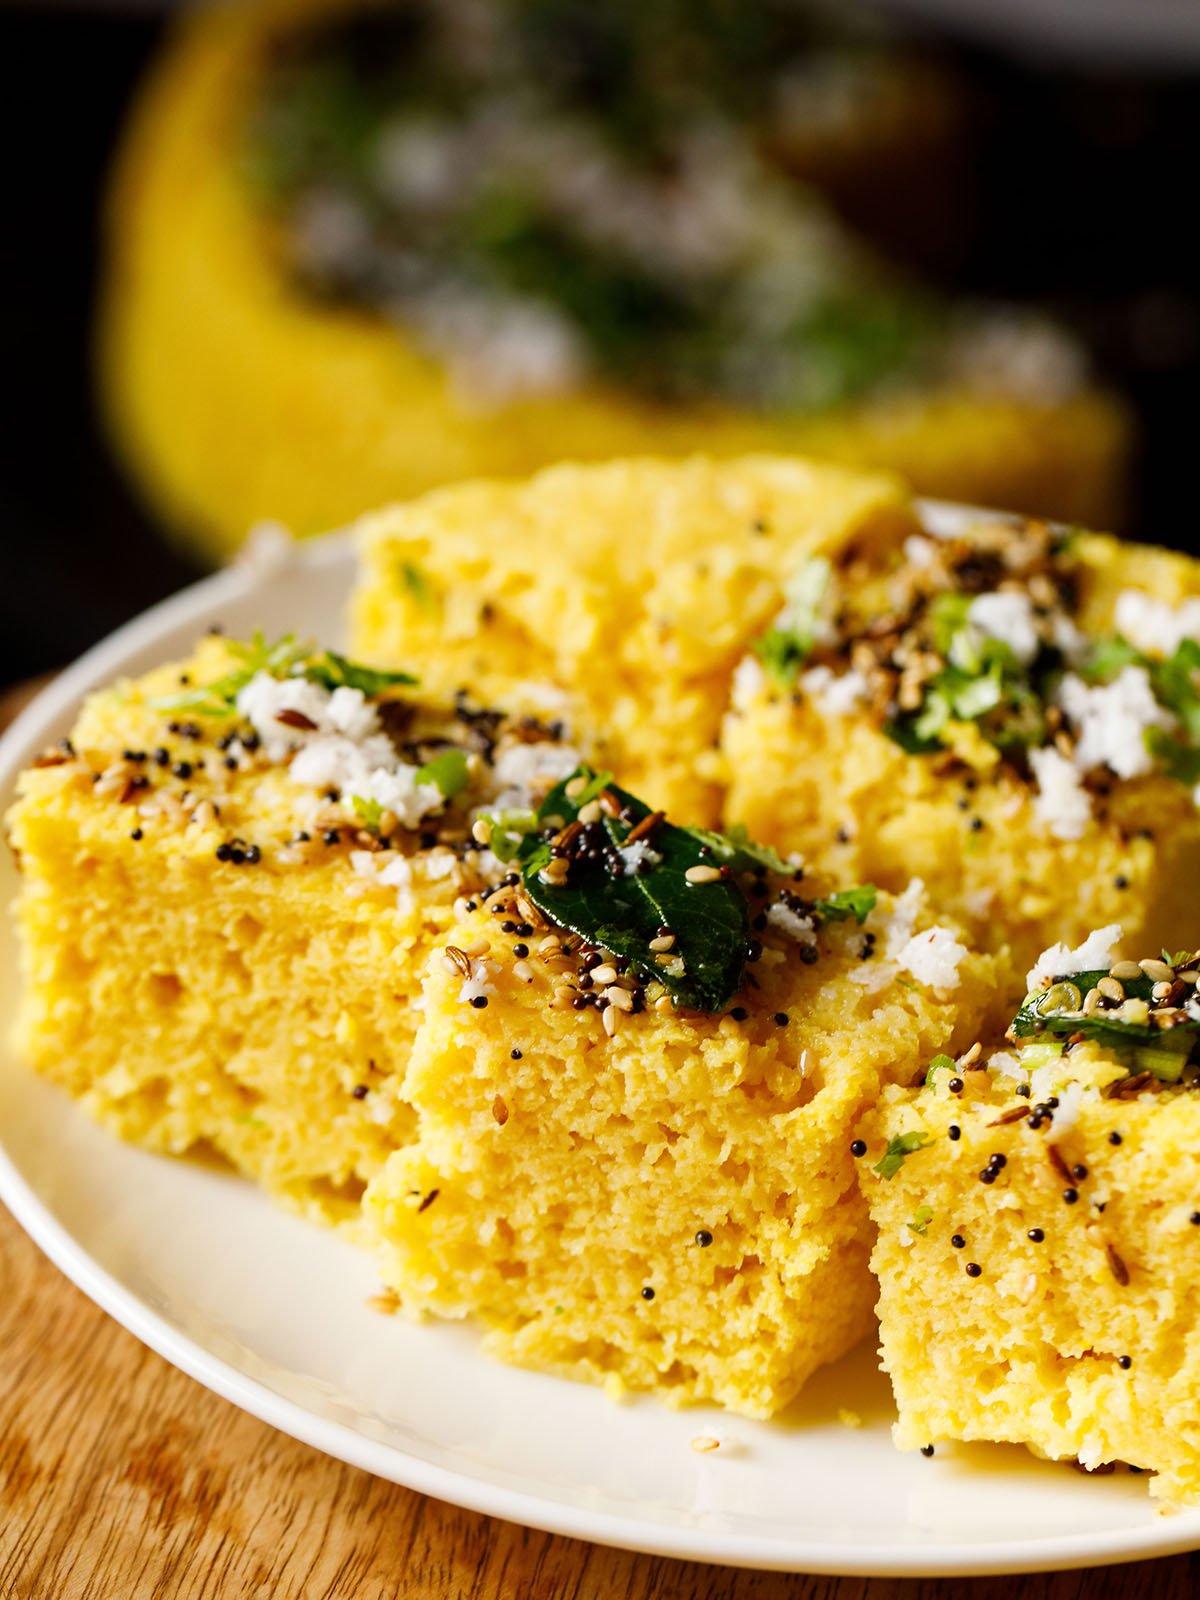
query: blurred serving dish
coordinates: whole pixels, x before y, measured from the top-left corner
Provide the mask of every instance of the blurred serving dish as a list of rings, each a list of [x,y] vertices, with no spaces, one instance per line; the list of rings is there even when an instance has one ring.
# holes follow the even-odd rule
[[[951,143],[953,90],[924,62],[850,38],[790,6],[704,15],[620,5],[599,19],[572,0],[491,8],[264,0],[187,17],[151,79],[130,130],[114,187],[101,341],[108,406],[123,450],[168,523],[214,552],[233,546],[254,519],[272,515],[307,533],[342,522],[369,506],[467,476],[520,474],[555,458],[595,459],[653,447],[661,453],[796,449],[854,464],[895,466],[930,493],[1108,522],[1120,497],[1127,428],[1120,406],[1090,382],[1081,350],[1048,320],[1009,308],[961,305],[907,280],[846,229],[802,178],[825,184],[849,213],[868,219],[867,195],[922,194],[916,171],[936,177]]]

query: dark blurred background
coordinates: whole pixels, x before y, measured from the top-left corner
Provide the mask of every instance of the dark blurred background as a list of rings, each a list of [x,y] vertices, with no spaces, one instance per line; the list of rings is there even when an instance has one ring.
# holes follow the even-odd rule
[[[1122,44],[1097,54],[1077,42],[980,36],[948,0],[941,0],[936,27],[926,17],[917,24],[963,75],[971,109],[966,155],[972,175],[963,215],[953,218],[954,247],[939,269],[943,282],[1046,305],[1084,336],[1102,373],[1131,401],[1142,434],[1127,531],[1199,550],[1194,479],[1200,420],[1200,231],[1195,220],[1196,158],[1200,151],[1200,65],[1166,36],[1136,55]],[[153,9],[0,5],[0,102],[6,159],[5,242],[0,258],[0,333],[10,419],[0,442],[0,522],[4,540],[0,622],[0,682],[10,682],[63,664],[130,614],[197,575],[197,562],[165,541],[106,448],[94,409],[89,346],[98,216],[106,167],[131,92],[154,51],[164,20]]]

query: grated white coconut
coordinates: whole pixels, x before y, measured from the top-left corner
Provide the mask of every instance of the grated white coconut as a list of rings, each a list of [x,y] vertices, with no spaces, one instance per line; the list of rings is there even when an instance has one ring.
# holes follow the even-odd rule
[[[617,852],[624,865],[624,876],[635,876],[643,863],[651,868],[660,864],[663,859],[661,853],[655,850],[646,839],[641,839],[622,847]]]
[[[914,877],[901,894],[887,901],[881,896],[866,920],[866,928],[884,939],[882,955],[887,959],[894,959],[914,934],[917,919],[926,904],[926,892],[923,880]]]
[[[822,714],[828,717],[846,716],[863,704],[869,696],[869,682],[862,673],[853,668],[836,675],[828,665],[818,665],[806,671],[798,680],[799,687],[810,696]]]
[[[551,787],[569,777],[582,764],[579,752],[569,745],[552,741],[535,742],[513,741],[500,747],[495,756],[492,777],[495,791],[485,809],[525,809],[537,803]]]
[[[1071,950],[1062,942],[1044,950],[1026,976],[1027,990],[1032,991],[1041,987],[1044,982],[1083,971],[1105,969],[1111,966],[1123,931],[1121,925],[1114,923],[1093,931],[1077,948]]]
[[[496,969],[494,965],[485,959],[473,959],[471,963],[471,975],[463,980],[458,996],[460,1002],[469,1004],[476,999],[488,997],[495,992],[491,978]]]
[[[1175,719],[1158,704],[1146,668],[1126,665],[1110,684],[1091,686],[1071,672],[1063,676],[1056,699],[1078,734],[1073,760],[1080,772],[1107,765],[1120,778],[1138,777],[1154,770],[1154,759],[1146,745],[1145,734],[1150,728],[1172,728]]]
[[[783,902],[776,902],[766,912],[768,924],[801,946],[813,946],[816,942],[815,926],[811,917],[801,915]]]
[[[280,762],[292,756],[288,774],[296,784],[315,790],[337,789],[348,798],[357,798],[393,812],[403,826],[415,829],[425,817],[443,809],[444,797],[436,784],[417,782],[419,768],[401,761],[390,739],[383,732],[377,712],[360,690],[342,686],[331,691],[302,677],[279,679],[260,671],[238,693],[236,705],[258,734],[267,759]],[[280,712],[297,712],[314,726],[298,728],[279,722]]]
[[[905,540],[903,546],[904,559],[910,565],[917,568],[922,568],[931,564],[936,557],[936,546],[930,538],[922,535],[909,535]]]
[[[1038,654],[1041,642],[1031,599],[1028,594],[1017,591],[996,591],[977,595],[970,603],[967,613],[968,622],[988,638],[1007,645],[1019,663],[1027,666]]]
[[[734,671],[732,681],[732,707],[739,712],[749,708],[762,692],[766,682],[766,675],[760,662],[754,655],[746,655],[739,662]]]
[[[1092,816],[1091,797],[1082,784],[1079,772],[1070,760],[1052,746],[1029,751],[1030,766],[1038,785],[1038,793],[1032,797],[1035,816],[1054,837],[1066,841],[1077,840],[1084,835]]]
[[[897,966],[909,972],[921,985],[938,990],[946,991],[957,987],[960,965],[968,954],[966,947],[957,940],[951,930],[938,924],[912,936],[896,955]]]
[[[1115,630],[1137,649],[1150,656],[1164,656],[1172,654],[1184,640],[1200,640],[1200,597],[1190,597],[1175,606],[1138,590],[1125,590],[1118,595],[1114,613]]]

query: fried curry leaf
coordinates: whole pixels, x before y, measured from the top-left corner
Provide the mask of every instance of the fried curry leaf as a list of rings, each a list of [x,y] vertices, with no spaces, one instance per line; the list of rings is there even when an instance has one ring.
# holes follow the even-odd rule
[[[731,876],[697,884],[686,879],[689,868],[717,864],[704,834],[659,820],[646,838],[644,850],[628,843],[629,834],[652,813],[640,800],[609,784],[596,789],[597,774],[583,767],[549,792],[538,811],[539,825],[553,818],[568,826],[597,793],[613,796],[621,815],[603,810],[600,823],[609,849],[597,860],[574,859],[568,883],[556,886],[543,875],[552,859],[552,837],[545,831],[520,835],[515,854],[529,899],[551,922],[624,959],[646,977],[660,981],[678,1005],[706,1012],[721,1011],[742,985],[749,930],[748,900]],[[664,926],[676,935],[671,952],[657,954],[649,948]],[[567,794],[581,777],[586,781],[580,793]]]
[[[1106,968],[1061,977],[1047,989],[1029,994],[1010,1025],[1010,1034],[1019,1041],[1048,1036],[1056,1038],[1081,1037],[1102,1044],[1133,1069],[1149,1071],[1168,1081],[1177,1080],[1200,1034],[1200,1021],[1189,1018],[1166,1030],[1155,1026],[1148,1017],[1154,981],[1145,977],[1122,982],[1127,1000],[1140,1001],[1146,1005],[1145,1021],[1098,1010],[1085,1017],[1078,1010],[1086,993],[1108,975]]]

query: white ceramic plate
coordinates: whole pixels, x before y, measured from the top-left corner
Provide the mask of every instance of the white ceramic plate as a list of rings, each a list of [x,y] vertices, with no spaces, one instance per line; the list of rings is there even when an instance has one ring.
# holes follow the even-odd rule
[[[890,1442],[891,1396],[868,1347],[818,1375],[783,1420],[762,1425],[710,1411],[670,1411],[649,1400],[618,1407],[594,1389],[495,1365],[478,1351],[469,1330],[451,1326],[412,1327],[366,1308],[376,1286],[369,1257],[275,1209],[254,1188],[230,1176],[126,1148],[91,1125],[67,1099],[7,1056],[0,1058],[0,1195],[40,1246],[84,1292],[165,1358],[245,1410],[339,1459],[440,1498],[541,1528],[637,1549],[734,1564],[846,1574],[943,1575],[1075,1566],[1200,1547],[1200,1512],[1161,1517],[1148,1502],[1145,1479],[1120,1474],[1090,1479],[1006,1447],[940,1447],[932,1461],[896,1452]],[[294,630],[336,643],[353,568],[349,545],[337,537],[307,547],[283,567],[246,567],[211,578],[150,612],[84,657],[29,708],[0,745],[0,790],[39,748],[68,731],[82,693],[181,653],[215,620],[235,634]],[[0,1021],[11,1014],[16,971],[12,932],[5,926],[0,954]],[[691,1438],[711,1431],[723,1441],[715,1455],[692,1452]],[[7,901],[16,882],[5,850],[0,892]],[[840,1410],[856,1413],[859,1427],[838,1419]]]

